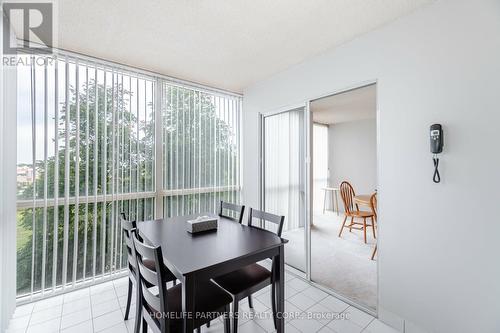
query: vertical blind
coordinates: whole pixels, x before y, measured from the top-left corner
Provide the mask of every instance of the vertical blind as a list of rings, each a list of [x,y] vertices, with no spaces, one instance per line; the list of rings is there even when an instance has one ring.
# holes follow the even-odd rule
[[[119,220],[120,213],[124,212],[130,219],[141,220],[215,210],[220,199],[238,202],[240,189],[240,127],[241,97],[215,93],[124,68],[69,55],[60,55],[53,61],[39,61],[39,56],[31,56],[30,66],[19,65],[18,70],[18,182],[17,297],[41,297],[122,273],[127,266]]]

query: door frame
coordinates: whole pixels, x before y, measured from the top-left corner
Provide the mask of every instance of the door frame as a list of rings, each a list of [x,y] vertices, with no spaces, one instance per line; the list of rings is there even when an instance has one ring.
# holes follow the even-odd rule
[[[304,108],[304,122],[305,132],[304,136],[305,152],[305,177],[304,181],[305,193],[305,237],[306,271],[302,275],[310,284],[343,301],[350,305],[378,318],[379,304],[379,289],[380,266],[378,262],[381,253],[380,248],[381,228],[378,223],[377,227],[377,301],[377,305],[375,310],[359,304],[329,288],[312,281],[311,276],[311,225],[313,214],[312,203],[312,162],[312,128],[313,124],[312,119],[312,113],[310,109],[310,104],[315,101],[324,98],[340,94],[368,86],[372,85],[376,85],[376,144],[377,150],[376,154],[377,162],[376,178],[377,194],[379,198],[381,194],[380,181],[380,129],[379,90],[380,83],[378,79],[370,79],[335,90],[307,98],[302,102],[289,105],[278,108],[265,112],[259,112],[259,177],[259,209],[264,209],[264,143],[264,119],[266,117],[294,110],[300,108]],[[378,207],[378,216],[381,217],[381,209]]]

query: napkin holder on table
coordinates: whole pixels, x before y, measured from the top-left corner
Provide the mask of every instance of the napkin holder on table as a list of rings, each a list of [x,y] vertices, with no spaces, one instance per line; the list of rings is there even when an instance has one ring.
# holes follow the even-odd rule
[[[217,217],[207,216],[199,216],[195,218],[196,219],[186,221],[186,229],[189,233],[193,234],[201,232],[204,232],[212,230],[216,230],[218,226],[218,219]]]

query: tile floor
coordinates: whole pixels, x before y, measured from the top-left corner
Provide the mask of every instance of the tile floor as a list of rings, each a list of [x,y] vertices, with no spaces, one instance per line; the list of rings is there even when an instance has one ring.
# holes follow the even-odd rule
[[[95,332],[110,333],[133,333],[134,317],[124,322],[123,317],[126,305],[127,283],[127,277],[119,279],[18,307],[7,331],[9,333],[45,333],[56,332],[89,333]],[[285,292],[286,296],[285,309],[287,318],[285,331],[289,333],[301,332],[308,333],[316,332],[327,333],[331,332],[342,333],[383,333],[397,332],[371,316],[316,288],[299,278],[287,272]],[[254,312],[250,312],[247,301],[242,301],[240,308],[239,333],[262,333],[275,331],[270,315],[270,290],[266,288],[254,295]],[[223,332],[223,325],[221,320],[212,321],[211,328],[203,327],[202,332]],[[135,310],[132,308],[131,318]]]

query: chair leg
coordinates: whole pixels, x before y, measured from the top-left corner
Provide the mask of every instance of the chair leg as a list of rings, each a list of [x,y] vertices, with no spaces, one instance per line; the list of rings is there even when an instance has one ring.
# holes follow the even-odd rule
[[[374,218],[372,216],[371,219],[373,237],[376,239],[375,224]]]
[[[238,305],[239,301],[237,299],[233,299],[233,313],[232,324],[233,328],[232,332],[235,333],[237,333],[238,325]]]
[[[273,321],[275,329],[277,330],[277,320],[276,301],[276,288],[274,282],[271,286],[271,301],[273,316]]]
[[[229,305],[226,305],[225,309],[224,322],[224,332],[226,333],[230,333],[230,320],[229,311],[230,313]]]
[[[136,286],[136,307],[135,324],[134,333],[138,333],[140,332],[140,328],[142,315],[142,302],[140,294],[139,286]]]
[[[342,226],[338,235],[338,237],[341,237],[342,232],[344,227],[347,220],[347,215],[346,215],[343,222]]]
[[[248,296],[248,304],[250,309],[253,309],[253,305],[252,296],[250,296],[252,295]]]
[[[148,326],[146,321],[143,317],[142,319],[142,331],[143,333],[147,333],[148,331]]]
[[[349,232],[352,232],[352,227],[354,223],[354,217],[351,217],[351,222],[349,226]]]
[[[374,257],[376,253],[377,249],[377,244],[374,248],[374,249],[372,253],[371,260],[374,260]]]
[[[367,242],[366,229],[367,227],[366,222],[366,218],[363,218],[363,224],[364,240],[365,245]]]
[[[132,281],[129,276],[128,283],[127,301],[126,308],[124,318],[126,320],[128,320],[129,313],[131,304],[132,292]]]

